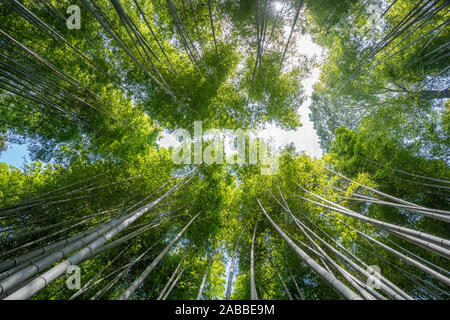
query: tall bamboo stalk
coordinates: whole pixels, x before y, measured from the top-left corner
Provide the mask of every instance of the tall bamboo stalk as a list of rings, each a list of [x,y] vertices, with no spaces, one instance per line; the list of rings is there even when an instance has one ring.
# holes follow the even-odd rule
[[[160,300],[164,297],[169,286],[178,273],[179,269],[182,267],[184,260],[185,256],[183,256],[172,274],[168,280],[165,286],[160,293],[156,300]]]
[[[202,279],[196,299],[196,300],[200,300],[200,299],[202,295],[208,274],[210,268],[214,258],[215,254],[215,253],[216,252],[212,253],[205,271],[203,276]]]

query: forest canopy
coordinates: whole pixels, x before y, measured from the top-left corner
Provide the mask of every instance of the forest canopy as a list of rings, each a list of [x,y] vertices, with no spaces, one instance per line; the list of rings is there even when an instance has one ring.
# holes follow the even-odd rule
[[[97,299],[186,300],[190,299],[313,300],[323,299],[406,300],[449,299],[450,279],[450,177],[449,2],[440,0],[73,0],[0,0],[0,299]],[[160,138],[183,128],[194,138],[195,123],[201,122],[203,130],[259,131],[270,125],[292,133],[311,121],[324,155],[316,158],[288,143],[278,149],[269,141],[253,141],[250,134],[243,139],[244,153],[233,162],[218,161],[230,154],[217,152],[222,140],[209,139],[186,150],[196,161],[181,163],[173,160],[175,146],[161,146]],[[19,168],[2,161],[1,157],[11,145],[27,145],[31,161]],[[305,36],[322,49],[320,56],[302,54]],[[262,149],[277,155],[276,170],[268,175]],[[303,119],[299,110],[307,106],[309,116]],[[210,163],[204,159],[207,152],[217,161]],[[315,70],[319,75],[308,90]]]

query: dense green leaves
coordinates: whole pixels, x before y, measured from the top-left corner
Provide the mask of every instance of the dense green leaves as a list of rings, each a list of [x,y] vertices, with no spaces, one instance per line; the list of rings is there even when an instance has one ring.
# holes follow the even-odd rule
[[[227,286],[232,288],[231,299],[251,299],[252,278],[258,299],[341,299],[353,294],[366,298],[423,299],[448,299],[448,247],[450,115],[448,97],[448,10],[446,1],[274,1],[268,0],[234,1],[173,0],[163,1],[1,1],[0,62],[0,153],[13,143],[27,144],[33,162],[19,169],[0,162],[0,298],[4,298],[38,282],[31,276],[47,276],[46,269],[68,267],[60,262],[84,252],[86,246],[106,240],[80,262],[82,288],[76,299],[118,299],[160,257],[129,299],[225,299]],[[261,175],[262,163],[174,165],[170,150],[157,144],[159,133],[183,127],[192,133],[194,121],[202,121],[203,128],[258,129],[269,123],[291,131],[302,125],[297,110],[311,98],[311,118],[326,154],[318,160],[287,147],[282,150],[276,175]],[[78,292],[66,286],[67,275],[46,282],[31,299],[68,299]],[[307,33],[326,50],[320,65],[296,52],[298,37]],[[81,29],[66,28],[67,8],[71,3],[81,7]],[[368,284],[368,266],[379,266],[384,285],[373,290]],[[321,74],[310,98],[303,85],[318,66]],[[57,256],[37,272],[31,269]],[[170,245],[191,220],[189,227]]]

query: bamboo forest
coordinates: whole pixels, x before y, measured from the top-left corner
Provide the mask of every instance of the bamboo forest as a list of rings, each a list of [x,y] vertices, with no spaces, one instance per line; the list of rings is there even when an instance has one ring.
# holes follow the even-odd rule
[[[0,0],[0,300],[450,300],[450,73],[450,0]],[[276,134],[262,138],[269,128]]]

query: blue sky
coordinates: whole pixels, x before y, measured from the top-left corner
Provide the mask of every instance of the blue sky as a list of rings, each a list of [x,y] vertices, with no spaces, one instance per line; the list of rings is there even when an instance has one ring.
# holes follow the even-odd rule
[[[8,146],[7,150],[1,153],[0,154],[0,162],[3,162],[9,164],[7,165],[12,165],[18,168],[21,168],[24,163],[29,163],[30,159],[28,155],[27,145],[26,144],[22,145],[16,144],[8,144]],[[23,158],[24,157],[26,158],[25,162]]]

